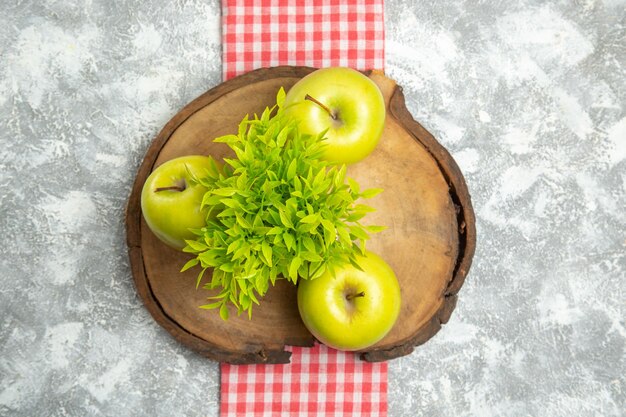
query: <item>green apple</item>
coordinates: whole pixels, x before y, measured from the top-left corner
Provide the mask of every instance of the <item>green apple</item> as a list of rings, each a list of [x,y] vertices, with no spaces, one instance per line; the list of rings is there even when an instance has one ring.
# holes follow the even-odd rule
[[[326,147],[324,157],[328,161],[348,164],[360,161],[372,152],[380,140],[384,126],[386,113],[384,100],[381,91],[375,83],[361,72],[346,67],[333,67],[316,70],[304,77],[291,87],[286,95],[284,103],[285,113],[299,120],[301,132],[316,135],[326,130]]]
[[[218,167],[211,157],[198,155],[190,155],[176,158],[168,161],[159,166],[149,175],[142,188],[141,201],[141,207],[144,218],[151,231],[162,241],[173,248],[181,250],[185,247],[185,240],[196,238],[190,229],[199,229],[206,225],[208,208],[201,209],[202,198],[208,189],[193,179],[208,172],[214,172]]]
[[[352,351],[364,349],[378,342],[391,330],[399,315],[401,303],[401,293],[398,281],[392,268],[379,256],[366,250],[365,256],[357,256],[357,262],[362,270],[358,269],[348,262],[336,269],[334,275],[327,271],[319,277],[311,280],[300,280],[297,292],[297,301],[300,315],[307,329],[321,342],[335,349]]]

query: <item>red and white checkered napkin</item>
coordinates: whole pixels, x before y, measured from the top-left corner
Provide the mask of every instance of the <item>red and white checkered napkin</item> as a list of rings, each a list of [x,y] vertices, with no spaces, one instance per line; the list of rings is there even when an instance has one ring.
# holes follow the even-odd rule
[[[384,4],[382,0],[222,0],[223,79],[225,80],[257,68],[282,65],[299,65],[316,67],[345,66],[361,70],[384,69]]]
[[[384,0],[222,0],[223,76],[225,80],[257,68],[284,65],[299,65],[316,67],[345,66],[361,70],[384,69]],[[350,416],[387,416],[387,364],[362,362],[356,354],[332,350],[320,344],[312,348],[287,347],[292,353],[290,365],[221,365],[221,417],[246,417],[269,416],[275,417]]]
[[[387,362],[371,363],[361,361],[356,354],[337,351],[322,345],[317,344],[312,348],[290,347],[292,354],[291,364],[265,365],[221,365],[221,417],[258,417],[262,416],[281,417],[310,417],[314,416],[347,417],[359,416],[370,417],[387,416]]]

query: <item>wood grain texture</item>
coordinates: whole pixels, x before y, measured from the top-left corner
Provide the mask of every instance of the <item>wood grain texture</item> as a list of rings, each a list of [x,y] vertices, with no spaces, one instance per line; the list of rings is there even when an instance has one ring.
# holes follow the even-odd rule
[[[380,87],[387,104],[387,117],[382,139],[375,151],[364,160],[348,167],[348,175],[354,178],[364,187],[382,187],[384,192],[367,203],[378,209],[367,218],[369,223],[388,225],[388,230],[373,236],[367,248],[380,254],[391,265],[399,279],[402,293],[401,313],[396,325],[384,339],[362,353],[362,359],[370,361],[382,361],[410,353],[414,347],[430,339],[449,318],[456,304],[458,292],[470,267],[475,245],[474,216],[468,191],[460,170],[448,153],[406,110],[401,88],[382,73],[372,72],[367,74]],[[274,103],[276,93],[281,86],[287,89],[301,78],[315,69],[306,67],[277,67],[254,71],[219,85],[193,101],[172,118],[151,144],[140,167],[128,202],[126,216],[127,240],[133,276],[138,293],[155,320],[183,344],[214,360],[233,363],[288,363],[290,354],[284,350],[285,345],[310,346],[315,341],[299,319],[294,286],[282,281],[271,289],[254,311],[252,320],[235,314],[225,323],[216,312],[199,309],[211,292],[195,288],[196,271],[178,272],[189,256],[166,247],[150,232],[142,218],[139,198],[144,181],[155,167],[174,157],[191,154],[211,155],[219,159],[229,154],[228,148],[211,140],[218,136],[234,132],[245,114],[261,113],[265,107]]]

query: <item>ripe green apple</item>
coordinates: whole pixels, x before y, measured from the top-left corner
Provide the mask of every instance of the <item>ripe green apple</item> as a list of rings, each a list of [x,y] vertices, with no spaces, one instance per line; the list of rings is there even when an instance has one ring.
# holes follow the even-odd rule
[[[365,349],[379,341],[391,330],[399,315],[401,303],[401,293],[398,281],[392,268],[379,256],[366,250],[365,256],[357,256],[357,263],[362,269],[361,271],[348,262],[336,269],[334,275],[327,271],[319,277],[311,280],[300,280],[297,292],[297,301],[300,315],[307,329],[321,342],[335,349],[352,351]]]
[[[207,188],[192,179],[218,169],[215,163],[211,157],[198,155],[190,155],[176,158],[168,161],[159,166],[149,175],[142,188],[141,201],[141,207],[144,218],[151,231],[162,241],[175,249],[182,250],[186,245],[185,240],[196,238],[190,229],[198,229],[206,226],[208,208],[201,209],[201,203]]]
[[[381,91],[375,83],[361,72],[346,67],[332,67],[317,70],[304,77],[291,87],[286,95],[284,103],[285,113],[299,120],[301,132],[316,135],[326,130],[326,145],[324,159],[333,162],[350,164],[362,160],[374,150],[382,135],[386,115],[385,104]]]

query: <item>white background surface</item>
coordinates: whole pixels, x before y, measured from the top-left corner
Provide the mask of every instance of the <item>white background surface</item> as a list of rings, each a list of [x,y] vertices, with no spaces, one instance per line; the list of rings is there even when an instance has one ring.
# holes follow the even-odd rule
[[[478,245],[473,265],[452,318],[436,337],[408,356],[389,362],[389,416],[621,416],[626,408],[626,233],[625,2],[621,0],[536,1],[390,1],[386,1],[386,73],[404,87],[409,110],[455,157],[465,175],[477,215]],[[185,349],[155,323],[141,304],[133,287],[125,245],[124,208],[135,172],[153,136],[182,106],[221,81],[220,10],[218,1],[2,1],[0,10],[0,416],[218,416],[219,366]]]

